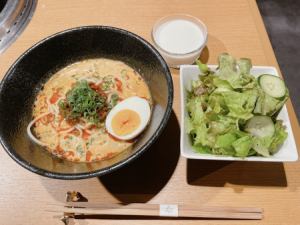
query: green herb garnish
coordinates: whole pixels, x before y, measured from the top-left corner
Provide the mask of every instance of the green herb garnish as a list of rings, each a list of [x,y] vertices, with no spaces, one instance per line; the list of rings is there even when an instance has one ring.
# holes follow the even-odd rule
[[[101,83],[101,88],[103,91],[107,91],[112,87],[113,83],[112,78],[113,80],[113,76],[109,75],[108,75],[104,77],[103,80],[102,85]]]
[[[105,97],[100,95],[95,91],[91,89],[86,80],[81,81],[76,83],[76,84],[66,95],[66,100],[59,102],[59,106],[62,113],[66,119],[71,120],[75,120],[81,117],[87,120],[92,123],[97,124],[99,121],[99,111],[105,107],[105,103],[106,99]]]
[[[111,109],[118,103],[119,97],[117,94],[112,94],[111,97],[108,107],[110,109]]]
[[[84,153],[83,147],[80,145],[79,144],[76,148],[76,150],[77,154],[81,157]]]

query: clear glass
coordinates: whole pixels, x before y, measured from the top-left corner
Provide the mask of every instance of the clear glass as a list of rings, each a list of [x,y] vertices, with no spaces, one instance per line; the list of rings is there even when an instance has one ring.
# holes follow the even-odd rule
[[[169,67],[175,68],[179,68],[180,65],[187,64],[193,64],[200,55],[207,42],[207,38],[208,34],[206,26],[201,20],[192,16],[184,14],[175,14],[173,15],[169,15],[158,20],[154,25],[152,31],[152,40],[155,46],[167,63]],[[179,53],[174,53],[167,51],[160,46],[157,38],[157,31],[160,26],[165,23],[169,21],[175,20],[179,20],[178,19],[182,20],[186,20],[191,22],[198,26],[202,33],[204,38],[204,40],[200,47],[190,52],[181,54]]]

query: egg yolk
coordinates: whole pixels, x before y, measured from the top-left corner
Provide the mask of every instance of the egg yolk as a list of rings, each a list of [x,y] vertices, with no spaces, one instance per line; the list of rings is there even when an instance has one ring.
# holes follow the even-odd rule
[[[120,136],[124,136],[129,134],[133,132],[133,131],[137,129],[141,122],[140,117],[137,112],[127,109],[125,110],[119,111],[112,119],[112,129],[114,132],[116,134]]]

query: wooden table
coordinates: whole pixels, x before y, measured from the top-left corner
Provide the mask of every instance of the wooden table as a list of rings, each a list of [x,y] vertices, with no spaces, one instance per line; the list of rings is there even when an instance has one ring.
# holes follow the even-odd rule
[[[2,148],[0,152],[0,224],[62,224],[56,215],[44,210],[46,204],[64,202],[66,190],[79,190],[90,199],[101,202],[120,202],[182,203],[204,205],[252,206],[265,208],[265,218],[261,221],[199,220],[120,220],[95,220],[75,221],[79,224],[220,224],[300,224],[300,163],[280,163],[230,162],[199,161],[187,160],[179,156],[179,75],[177,70],[172,70],[173,79],[175,87],[174,111],[166,130],[158,142],[137,161],[125,168],[105,177],[74,181],[54,180],[39,176],[22,168],[9,157]],[[152,26],[157,19],[170,13],[186,13],[198,17],[206,23],[209,33],[208,43],[202,59],[212,64],[216,63],[216,56],[222,52],[229,52],[237,57],[248,57],[252,59],[254,65],[263,65],[278,66],[255,1],[247,0],[189,0],[162,0],[158,1],[150,0],[63,0],[40,0],[32,20],[21,36],[0,58],[0,77],[2,77],[10,66],[22,52],[41,39],[51,34],[71,27],[95,24],[109,25],[124,28],[136,33],[149,40]],[[298,147],[300,146],[300,129],[292,106],[289,101],[287,105]]]

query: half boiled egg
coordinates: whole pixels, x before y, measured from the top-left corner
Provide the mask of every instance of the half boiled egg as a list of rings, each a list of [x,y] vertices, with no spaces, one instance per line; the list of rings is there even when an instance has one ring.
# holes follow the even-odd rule
[[[130,97],[124,100],[119,103],[113,108],[111,110],[108,114],[106,118],[105,124],[107,132],[118,139],[123,140],[129,140],[134,138],[140,134],[144,130],[148,123],[150,119],[151,113],[150,105],[146,99],[140,97],[134,96],[135,97]]]

